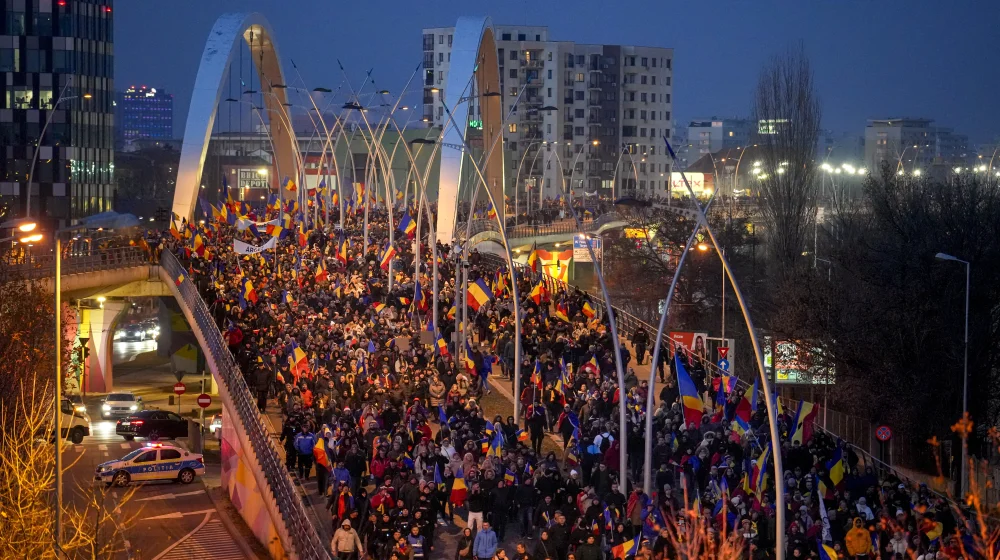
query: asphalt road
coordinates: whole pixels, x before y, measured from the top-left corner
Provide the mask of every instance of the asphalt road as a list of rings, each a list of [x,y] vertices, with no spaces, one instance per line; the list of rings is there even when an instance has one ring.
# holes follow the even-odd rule
[[[134,520],[123,536],[129,552],[120,554],[119,558],[137,560],[182,560],[208,558],[223,560],[246,559],[245,555],[220,520],[220,514],[206,491],[206,485],[213,487],[220,486],[220,466],[217,453],[208,453],[206,457],[206,475],[188,486],[173,482],[149,482],[136,485],[136,492],[122,504],[127,489],[109,488],[93,479],[98,464],[123,457],[131,451],[146,445],[145,441],[127,442],[115,433],[115,420],[107,421],[99,419],[99,400],[103,395],[88,395],[86,401],[91,417],[91,434],[81,445],[63,444],[63,463],[67,470],[64,480],[64,504],[83,508],[94,497],[112,502],[106,507],[120,520]],[[115,377],[115,390],[142,392],[162,391],[163,374],[154,374],[158,367],[152,367]],[[137,355],[155,349],[155,342],[139,343],[115,343],[115,363],[133,361]],[[187,448],[186,441],[182,439],[176,443]]]

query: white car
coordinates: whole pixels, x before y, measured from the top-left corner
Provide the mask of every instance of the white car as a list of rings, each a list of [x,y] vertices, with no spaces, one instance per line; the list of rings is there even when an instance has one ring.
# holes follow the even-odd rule
[[[126,417],[144,409],[142,398],[130,392],[115,392],[108,395],[101,403],[101,417],[104,419],[119,418]]]
[[[69,398],[64,398],[61,402],[61,414],[60,425],[63,438],[69,439],[73,444],[79,444],[83,442],[84,437],[90,436],[91,428],[91,423],[86,411],[86,407],[81,404],[76,404]],[[54,437],[54,429],[52,434]]]
[[[196,476],[201,476],[205,474],[204,460],[202,455],[190,452],[180,446],[157,443],[152,443],[142,448],[134,450],[120,459],[103,463],[97,466],[95,480],[119,487],[125,486],[132,482],[141,482],[165,480],[189,484],[193,482]]]

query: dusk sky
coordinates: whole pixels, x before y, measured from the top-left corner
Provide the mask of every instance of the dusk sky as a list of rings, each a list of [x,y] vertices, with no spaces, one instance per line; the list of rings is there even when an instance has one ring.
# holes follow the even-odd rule
[[[996,32],[1000,4],[988,1],[860,1],[856,0],[631,2],[622,4],[605,0],[513,1],[451,0],[342,2],[331,0],[120,0],[115,3],[115,34],[116,88],[142,84],[162,88],[175,95],[175,137],[181,136],[198,62],[208,33],[220,13],[260,11],[271,22],[286,69],[293,58],[309,87],[335,87],[343,81],[335,59],[342,59],[351,79],[359,82],[370,67],[379,85],[397,93],[421,59],[421,28],[453,25],[459,15],[490,15],[497,24],[548,25],[553,40],[669,47],[674,48],[674,126],[696,117],[747,116],[757,75],[767,58],[801,42],[812,62],[822,106],[824,128],[862,134],[866,118],[896,116],[925,117],[969,135],[972,143],[987,142],[1000,135],[1000,76],[992,59],[1000,54],[1000,32]]]

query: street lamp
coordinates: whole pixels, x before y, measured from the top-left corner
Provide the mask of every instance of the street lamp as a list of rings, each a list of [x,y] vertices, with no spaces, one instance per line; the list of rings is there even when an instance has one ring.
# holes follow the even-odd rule
[[[40,150],[48,127],[60,103],[74,99],[80,98],[90,100],[93,96],[89,93],[85,93],[79,96],[63,96],[72,81],[70,77],[61,89],[59,96],[48,112],[45,122],[39,136],[33,155],[27,178],[27,183],[26,206],[25,217],[30,216],[32,184],[34,177],[34,170],[38,160]]]
[[[963,392],[962,401],[963,421],[967,421],[968,415],[967,401],[968,383],[968,346],[970,278],[971,266],[969,262],[951,255],[943,253],[937,253],[934,257],[941,260],[958,262],[965,265],[966,273],[965,305],[964,347],[963,370]],[[967,434],[963,433],[962,442],[961,488],[963,499],[968,491],[968,453]]]

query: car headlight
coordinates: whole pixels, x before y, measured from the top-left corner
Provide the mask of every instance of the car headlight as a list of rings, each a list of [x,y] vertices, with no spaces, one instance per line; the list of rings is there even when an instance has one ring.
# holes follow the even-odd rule
[[[75,412],[84,413],[86,412],[86,407],[87,406],[79,405],[74,408]]]
[[[130,407],[130,411],[136,411],[137,409],[137,405],[131,405]]]
[[[103,404],[102,406],[102,410],[107,412],[111,410],[111,406],[108,404]]]

